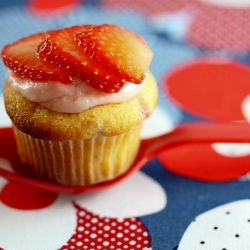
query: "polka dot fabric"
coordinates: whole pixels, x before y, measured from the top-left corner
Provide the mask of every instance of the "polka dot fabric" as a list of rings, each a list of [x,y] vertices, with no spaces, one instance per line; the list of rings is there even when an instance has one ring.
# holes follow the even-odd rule
[[[113,0],[104,0],[103,3],[106,7],[111,8],[125,8],[123,7],[132,8],[130,7],[135,8],[142,12],[146,12],[147,14],[154,15],[161,13],[167,12],[171,12],[176,11],[186,6],[191,4],[197,0],[174,0],[176,1],[170,0],[158,0],[150,1],[146,0],[138,1],[128,0],[120,2],[121,1]]]
[[[197,165],[197,158],[212,159],[206,166],[208,170],[213,169],[217,176],[221,171],[223,179],[228,168],[239,171],[245,166],[248,171],[249,156],[232,158],[220,154],[211,147],[204,149],[203,154],[198,153],[204,148],[200,147],[198,152],[196,147],[190,154],[194,162],[189,161],[190,167],[182,156],[186,151],[179,150],[176,154],[172,154],[173,165],[168,161],[168,172],[163,166],[162,158],[154,159],[139,171],[158,184],[166,194],[167,202],[165,206],[142,215],[137,206],[130,200],[134,194],[142,206],[146,207],[153,203],[152,195],[156,196],[160,193],[154,191],[151,185],[140,182],[138,176],[134,180],[136,189],[142,189],[141,195],[136,195],[132,184],[119,195],[119,199],[114,194],[114,190],[109,189],[112,200],[108,213],[104,208],[109,203],[103,194],[97,197],[93,194],[91,202],[86,202],[88,195],[65,196],[59,195],[55,200],[51,199],[32,203],[31,199],[39,199],[39,196],[27,196],[31,202],[26,204],[25,211],[22,202],[7,203],[7,199],[0,198],[0,229],[5,233],[0,235],[0,250],[25,250],[30,249],[45,250],[77,250],[138,250],[230,250],[234,249],[249,250],[249,234],[250,230],[249,201],[243,201],[249,197],[250,179],[249,174],[229,182],[194,180],[194,176],[184,178],[182,173],[174,174],[177,167],[176,159],[179,159],[182,170],[198,174],[191,169]],[[21,1],[10,1],[0,2],[0,28],[1,32],[0,47],[17,39],[35,32],[83,23],[116,23],[132,30],[144,37],[154,52],[154,58],[151,65],[151,69],[159,85],[159,106],[176,124],[187,121],[202,121],[208,109],[204,107],[222,98],[213,99],[208,96],[196,104],[197,96],[180,107],[180,102],[175,102],[177,96],[166,89],[164,79],[182,64],[206,56],[221,57],[232,60],[239,60],[249,64],[250,28],[249,7],[234,7],[228,8],[209,3],[208,0],[157,0],[153,1],[143,0],[136,1],[100,0],[81,1],[77,0],[65,0],[52,4],[48,1],[37,0]],[[236,99],[240,94],[245,95],[249,94],[247,82],[246,87],[240,87],[243,83],[237,78],[236,85],[229,85],[236,88],[229,102],[237,112],[226,112],[220,108],[219,113],[211,113],[209,117],[236,120],[244,118],[240,108],[242,97]],[[191,92],[197,95],[197,90],[192,90],[187,77],[181,83],[187,87],[183,96],[187,98]],[[3,184],[0,176],[0,192],[15,191],[8,183]],[[131,210],[129,214],[114,215],[114,204],[121,207],[116,211]],[[6,69],[0,61],[0,79],[6,78]],[[162,121],[158,117],[150,127],[151,131],[159,131],[156,125]],[[207,93],[212,87],[203,80],[200,86]],[[227,82],[223,81],[224,85],[217,81],[215,86],[224,88],[218,92],[225,92]],[[186,108],[193,103],[194,108],[204,109],[198,113]],[[0,93],[2,93],[4,81],[0,81]],[[243,200],[235,207],[231,202]],[[142,196],[149,198],[148,202],[143,202]],[[222,157],[226,171],[223,173]],[[225,104],[225,109],[228,110],[229,105],[221,102]],[[203,167],[200,174],[206,173]],[[248,78],[244,76],[244,84]],[[227,206],[220,210],[221,205]],[[217,112],[219,105],[215,105]],[[0,116],[0,123],[4,120]],[[4,197],[12,199],[10,195]],[[127,202],[118,202],[122,199]],[[183,86],[179,90],[184,90]],[[170,159],[169,154],[166,159]]]
[[[122,219],[102,217],[96,215],[77,205],[74,206],[77,210],[77,225],[76,232],[66,244],[66,245],[59,249],[62,250],[80,249],[95,250],[145,250],[150,249],[151,241],[146,229],[139,219],[135,218],[126,218]]]
[[[196,17],[195,16],[196,21],[192,22],[187,35],[187,39],[196,45],[208,48],[219,49],[241,50],[242,51],[248,49],[250,45],[250,8],[242,9],[231,9],[215,7],[213,6],[201,5],[198,13]]]
[[[203,213],[196,218],[189,226],[184,234],[179,246],[177,250],[184,250],[188,249],[197,250],[212,250],[210,249],[226,250],[235,249],[246,250],[250,249],[249,237],[250,217],[250,200],[249,199],[229,203],[212,209]],[[223,238],[228,240],[222,241]]]

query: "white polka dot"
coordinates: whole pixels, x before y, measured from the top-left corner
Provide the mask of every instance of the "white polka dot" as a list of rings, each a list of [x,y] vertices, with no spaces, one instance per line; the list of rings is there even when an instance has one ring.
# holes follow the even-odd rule
[[[96,238],[98,236],[94,233],[93,233],[91,234],[90,235],[91,238]]]
[[[89,223],[85,223],[86,228],[87,227],[90,227],[92,225]]]
[[[85,216],[86,213],[84,211],[80,211],[79,214],[80,218],[81,217]]]
[[[73,242],[77,241],[73,238],[70,240]]]
[[[102,238],[98,238],[97,241],[100,241],[98,242],[102,241]]]
[[[101,222],[97,224],[101,227],[103,226],[103,223]]]
[[[130,231],[127,229],[123,231],[126,233],[128,233]]]
[[[130,239],[126,237],[125,239],[124,237],[124,241],[128,241]]]
[[[122,245],[122,242],[117,242],[117,245],[120,245],[118,246]]]
[[[134,241],[130,241],[129,244],[131,245],[135,245],[136,243],[136,241],[132,240]]]
[[[86,218],[89,219],[92,217],[90,215],[86,215]]]
[[[124,219],[123,218],[119,218],[116,220],[120,223],[124,221]]]
[[[79,223],[83,223],[85,221],[83,219],[79,219],[78,221]]]
[[[92,218],[91,221],[93,223],[97,223],[98,221],[98,219],[96,218]]]
[[[109,218],[105,218],[104,220],[105,222],[109,222],[111,220]]]
[[[118,230],[122,230],[124,228],[122,226],[118,226]]]
[[[149,242],[146,240],[143,242],[146,244]]]
[[[139,228],[138,230],[137,228],[137,232],[141,232],[143,230]]]
[[[83,244],[83,243],[79,241],[79,242],[76,243],[77,246],[82,246]]]
[[[133,237],[135,236],[135,233],[131,233],[130,236]]]
[[[77,230],[81,232],[84,231],[84,228],[85,227],[81,226],[80,227],[79,226]]]
[[[111,238],[111,241],[115,241],[115,238]]]
[[[118,238],[122,238],[123,237],[123,233],[118,233],[117,236]]]
[[[104,230],[106,231],[110,230],[110,226],[104,226]]]
[[[87,238],[85,238],[84,241],[87,242],[90,240]]]
[[[108,243],[110,242],[107,241],[103,242],[104,247],[105,246],[108,246],[110,244]]]
[[[98,230],[98,232],[96,233],[102,234],[104,232],[102,230]]]
[[[141,240],[142,238],[141,237],[137,237],[137,240]]]
[[[84,249],[87,249],[89,247],[85,246],[84,245]]]
[[[91,233],[87,230],[83,232],[86,234],[87,234]]]
[[[143,236],[148,236],[148,234],[149,233],[145,232],[144,231]]]
[[[129,227],[131,228],[129,229],[134,230],[138,227],[134,224]]]
[[[109,237],[109,234],[104,234],[104,237]]]
[[[111,224],[112,226],[116,226],[116,222],[112,222]]]
[[[111,230],[112,235],[113,234],[117,232],[115,230]]]
[[[82,235],[80,234],[77,235],[78,238],[82,238]]]
[[[95,227],[90,228],[94,231],[98,229]]]
[[[125,222],[124,225],[127,226],[131,223],[128,222]]]
[[[136,247],[141,249],[141,245],[137,245]]]
[[[91,245],[94,246],[96,244],[93,242],[91,242]]]
[[[123,248],[126,249],[129,247],[126,245],[124,245]]]

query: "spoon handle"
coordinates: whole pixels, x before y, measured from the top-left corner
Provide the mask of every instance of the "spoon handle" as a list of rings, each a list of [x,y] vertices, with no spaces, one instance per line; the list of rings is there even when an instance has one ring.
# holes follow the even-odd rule
[[[140,153],[140,157],[148,160],[162,152],[169,149],[183,145],[188,144],[194,144],[207,143],[209,144],[217,142],[230,143],[250,143],[250,125],[244,122],[240,123],[236,122],[232,122],[230,123],[202,123],[184,124],[177,127],[169,133],[152,138],[148,139],[142,141]]]

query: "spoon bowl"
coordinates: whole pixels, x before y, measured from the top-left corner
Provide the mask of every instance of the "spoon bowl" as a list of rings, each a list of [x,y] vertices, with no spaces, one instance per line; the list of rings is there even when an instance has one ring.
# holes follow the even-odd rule
[[[0,162],[0,176],[12,181],[27,185],[36,188],[51,192],[69,194],[77,194],[87,192],[95,191],[110,187],[129,177],[133,173],[141,168],[154,157],[167,150],[175,148],[184,145],[205,143],[209,144],[217,142],[232,143],[250,143],[250,125],[246,123],[195,123],[191,124],[187,124],[179,126],[169,133],[158,136],[153,138],[142,140],[141,143],[138,155],[134,163],[126,173],[113,180],[93,185],[85,186],[70,186],[45,182],[30,178],[14,171],[18,164],[22,164],[19,159],[16,149],[16,145],[12,128],[0,128],[0,158],[8,161],[13,168],[13,170],[2,166],[1,161]]]

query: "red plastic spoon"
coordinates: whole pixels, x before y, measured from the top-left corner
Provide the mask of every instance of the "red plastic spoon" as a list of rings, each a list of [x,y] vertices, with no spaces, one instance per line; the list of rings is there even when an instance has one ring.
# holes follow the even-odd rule
[[[57,193],[69,193],[73,194],[99,190],[109,187],[118,183],[136,171],[143,167],[143,165],[164,151],[170,149],[180,146],[190,144],[208,143],[209,144],[217,142],[232,143],[250,143],[250,125],[246,123],[197,123],[193,124],[187,124],[176,127],[172,132],[146,140],[142,140],[137,159],[129,170],[124,174],[116,179],[95,185],[85,186],[68,186],[44,182],[29,178],[14,172],[9,171],[0,166],[0,175],[11,181],[17,182],[21,184],[25,184],[30,186]],[[4,128],[0,130],[0,157],[9,161],[15,170],[16,164],[21,164],[17,155],[15,141],[12,128]]]

